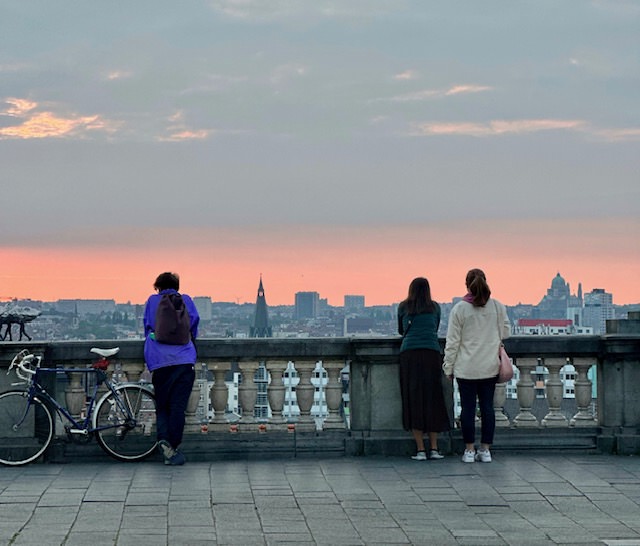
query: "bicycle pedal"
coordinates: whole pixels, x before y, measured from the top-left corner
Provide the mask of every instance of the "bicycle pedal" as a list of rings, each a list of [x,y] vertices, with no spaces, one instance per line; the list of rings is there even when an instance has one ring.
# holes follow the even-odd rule
[[[71,428],[66,431],[71,434],[87,436],[88,434],[88,430],[86,429],[79,429]]]

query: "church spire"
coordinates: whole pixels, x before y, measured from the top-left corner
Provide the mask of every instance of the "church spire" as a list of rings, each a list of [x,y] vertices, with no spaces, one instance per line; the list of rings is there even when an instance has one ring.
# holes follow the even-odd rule
[[[272,337],[272,329],[269,324],[268,315],[268,309],[265,296],[262,279],[262,275],[260,275],[260,280],[257,295],[255,312],[253,324],[250,329],[250,337],[258,338],[259,337]]]

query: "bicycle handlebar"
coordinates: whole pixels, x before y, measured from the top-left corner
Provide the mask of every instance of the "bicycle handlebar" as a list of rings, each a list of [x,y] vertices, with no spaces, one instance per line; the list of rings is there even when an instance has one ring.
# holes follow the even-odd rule
[[[30,353],[25,349],[16,354],[16,355],[12,360],[7,372],[7,376],[12,369],[17,368],[15,371],[16,375],[22,380],[26,382],[30,382],[32,377],[36,372],[37,368],[39,368],[43,356],[37,356]]]

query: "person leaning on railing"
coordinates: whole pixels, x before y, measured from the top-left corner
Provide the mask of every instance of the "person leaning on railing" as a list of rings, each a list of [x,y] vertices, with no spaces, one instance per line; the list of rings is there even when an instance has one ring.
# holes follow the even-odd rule
[[[178,448],[182,441],[185,424],[185,413],[195,378],[194,366],[197,356],[194,341],[198,334],[199,315],[194,303],[188,295],[181,294],[190,321],[188,327],[190,333],[185,331],[188,342],[177,344],[165,343],[156,339],[157,313],[163,295],[173,295],[179,292],[179,277],[176,273],[164,272],[157,277],[153,287],[159,292],[150,296],[146,303],[144,314],[145,342],[144,348],[145,362],[152,376],[156,399],[157,431],[158,445],[163,455],[165,464],[174,465],[182,465],[185,461],[184,455]]]
[[[453,307],[449,319],[443,368],[446,376],[457,381],[460,395],[461,411],[460,419],[465,450],[461,461],[468,463],[476,461],[491,462],[490,446],[493,442],[495,430],[495,417],[493,401],[498,372],[498,354],[501,340],[510,335],[510,325],[505,306],[494,299],[490,299],[491,292],[484,273],[481,269],[472,269],[467,274],[466,279],[467,295]],[[479,404],[481,420],[481,447],[476,453],[475,438],[476,399]]]
[[[398,331],[403,338],[400,350],[399,370],[402,405],[403,428],[412,432],[418,452],[411,458],[415,460],[443,459],[437,448],[438,433],[450,430],[450,425],[442,388],[442,358],[437,334],[441,313],[439,305],[432,300],[429,284],[427,278],[416,278],[410,284],[407,298],[398,306]],[[429,451],[425,450],[424,433],[428,433]]]

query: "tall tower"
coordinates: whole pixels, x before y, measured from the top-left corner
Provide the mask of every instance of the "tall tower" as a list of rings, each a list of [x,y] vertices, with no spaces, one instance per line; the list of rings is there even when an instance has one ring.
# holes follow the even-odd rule
[[[615,314],[613,304],[613,295],[602,289],[597,288],[584,295],[584,325],[593,327],[594,334],[602,334],[606,333],[606,320],[615,318]]]
[[[297,292],[295,295],[295,319],[314,319],[318,317],[319,297],[318,292]]]
[[[262,280],[261,275],[257,294],[255,314],[253,324],[250,328],[250,337],[255,338],[259,338],[272,337],[272,329],[269,324],[268,315],[268,308],[266,302]]]

